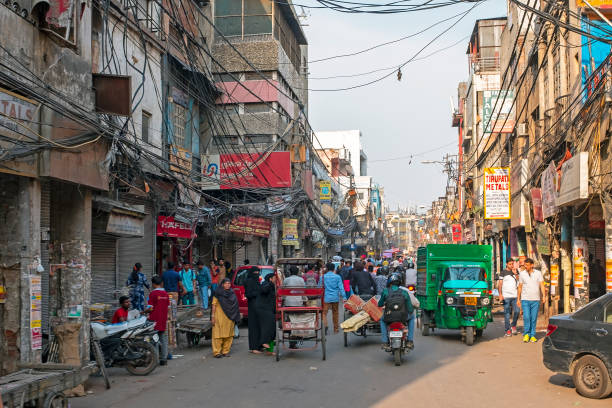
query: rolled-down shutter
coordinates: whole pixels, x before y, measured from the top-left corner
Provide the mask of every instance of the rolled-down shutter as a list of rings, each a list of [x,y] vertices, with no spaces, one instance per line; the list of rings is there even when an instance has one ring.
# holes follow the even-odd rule
[[[115,291],[120,288],[117,285],[115,273],[116,273],[116,248],[117,238],[103,234],[92,234],[92,247],[91,254],[92,274],[91,291],[92,303],[114,303],[116,298]]]
[[[124,285],[135,263],[139,263],[143,266],[142,270],[149,282],[152,277],[155,273],[155,260],[154,245],[155,234],[154,211],[151,202],[136,198],[126,197],[121,197],[121,201],[125,202],[132,205],[144,205],[146,215],[144,218],[144,236],[140,237],[118,238],[118,250],[119,284]]]

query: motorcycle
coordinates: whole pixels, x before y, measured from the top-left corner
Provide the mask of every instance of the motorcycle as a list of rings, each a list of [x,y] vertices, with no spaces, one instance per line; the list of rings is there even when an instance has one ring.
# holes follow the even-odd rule
[[[407,334],[408,330],[406,325],[401,322],[394,322],[389,324],[387,329],[389,342],[386,351],[393,354],[394,362],[396,366],[400,366],[402,362],[402,356],[408,353],[411,349],[408,345],[407,338]]]
[[[125,367],[128,372],[133,375],[148,375],[157,367],[159,360],[159,335],[154,329],[155,323],[147,321],[147,317],[141,317],[136,319],[117,324],[108,325],[95,322],[91,322],[92,336],[92,348],[99,347],[104,360],[105,367]]]

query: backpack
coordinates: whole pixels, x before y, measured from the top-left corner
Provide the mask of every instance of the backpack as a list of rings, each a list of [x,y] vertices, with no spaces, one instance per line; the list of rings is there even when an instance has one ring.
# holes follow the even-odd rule
[[[403,294],[401,289],[399,288],[395,290],[389,289],[388,295],[385,301],[384,317],[383,315],[384,322],[390,324],[390,323],[399,322],[406,323],[408,316],[408,311],[406,305],[406,299]]]

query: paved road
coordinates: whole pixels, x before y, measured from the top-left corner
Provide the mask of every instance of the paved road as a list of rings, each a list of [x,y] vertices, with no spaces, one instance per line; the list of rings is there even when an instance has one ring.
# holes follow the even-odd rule
[[[169,407],[303,407],[307,408],[328,407],[471,407],[540,407],[544,406],[600,408],[612,406],[612,397],[599,402],[579,397],[572,387],[570,377],[549,372],[541,365],[541,344],[523,344],[519,337],[503,338],[500,323],[496,322],[488,328],[482,339],[471,348],[462,344],[456,332],[440,331],[426,338],[417,335],[415,351],[408,356],[401,367],[394,367],[391,355],[380,350],[378,338],[352,338],[348,348],[343,347],[341,334],[329,336],[327,361],[322,361],[320,351],[292,353],[277,363],[272,357],[247,354],[246,328],[241,331],[242,337],[234,343],[232,358],[213,359],[207,341],[198,348],[186,350],[183,358],[171,361],[169,367],[160,367],[148,377],[132,377],[123,370],[113,369],[113,389],[105,392],[100,378],[93,378],[87,388],[94,392],[90,396],[71,400],[72,408],[124,407],[134,408]]]

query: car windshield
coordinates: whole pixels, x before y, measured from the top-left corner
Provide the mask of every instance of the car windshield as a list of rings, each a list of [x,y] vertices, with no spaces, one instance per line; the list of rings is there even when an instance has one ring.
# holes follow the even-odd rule
[[[445,277],[445,281],[454,280],[479,281],[484,280],[484,269],[479,267],[449,267],[446,271]]]

